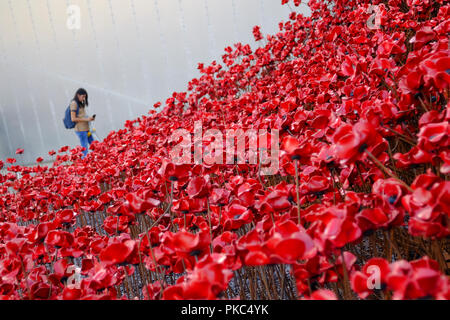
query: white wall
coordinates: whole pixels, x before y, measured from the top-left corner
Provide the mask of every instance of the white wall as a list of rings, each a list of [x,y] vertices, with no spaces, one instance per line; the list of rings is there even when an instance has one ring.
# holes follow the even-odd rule
[[[184,91],[189,80],[197,76],[197,62],[209,63],[213,60],[220,62],[223,48],[236,42],[249,43],[254,47],[252,32],[253,26],[260,25],[264,34],[278,32],[278,22],[288,19],[289,7],[281,5],[281,0],[35,0],[0,0],[0,159],[15,157],[16,148],[25,148],[25,153],[17,157],[18,163],[31,163],[39,156],[48,158],[47,151],[66,145],[76,146],[79,142],[72,130],[66,130],[62,123],[64,111],[77,88],[82,87],[88,89],[90,102],[90,114],[97,114],[96,129],[102,138],[111,130],[121,129],[126,119],[133,119],[147,112],[155,102],[168,98],[173,91]],[[81,10],[81,30],[69,30],[66,25],[68,17],[66,10],[69,5],[78,5]],[[308,13],[306,6],[299,10]]]

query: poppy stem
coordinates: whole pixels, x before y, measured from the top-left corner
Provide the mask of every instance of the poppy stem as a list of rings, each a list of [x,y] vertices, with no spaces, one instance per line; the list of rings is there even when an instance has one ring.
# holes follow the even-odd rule
[[[124,281],[124,285],[126,289],[128,295],[128,299],[132,299],[134,294],[132,287],[130,284],[130,280],[125,266],[124,269],[124,273],[125,277]]]
[[[272,299],[272,296],[268,285],[266,276],[263,270],[262,266],[257,266],[256,269],[267,291],[267,294],[270,300]]]
[[[298,170],[298,161],[297,158],[294,162],[295,166],[295,178],[296,188],[297,204],[298,220],[298,224],[301,224],[300,206],[299,188]]]
[[[388,240],[384,247],[385,251],[385,255],[388,262],[392,262],[392,251],[393,247],[391,241]],[[388,239],[388,232],[390,232],[391,231],[384,230],[384,235],[385,239]]]
[[[54,272],[54,267],[53,269],[54,263],[55,263],[57,259],[58,249],[57,247],[55,251],[55,255],[54,259],[51,264],[51,267],[53,270]],[[52,284],[50,281],[50,286],[48,299],[50,299],[52,291]],[[47,273],[48,275],[48,272]]]
[[[388,142],[388,151],[392,166],[393,169],[396,175],[398,175],[398,173],[396,167],[395,159],[393,157],[391,145]]]
[[[367,155],[371,158],[371,160],[377,164],[387,175],[396,180],[407,189],[411,192],[413,192],[413,189],[408,185],[400,179],[383,165],[371,152],[366,149],[365,151]]]
[[[333,204],[336,205],[336,186],[334,178],[333,173],[331,173],[333,186]]]
[[[280,294],[280,298],[283,299],[285,295],[285,276],[284,267],[282,270],[283,276],[281,276],[280,267],[278,264],[275,268],[276,271],[280,282],[281,283]],[[282,266],[284,266],[283,264]]]
[[[173,193],[174,183],[172,180],[171,183],[170,190],[171,188],[170,195],[170,201],[169,205],[167,209],[169,212],[171,220],[171,225],[173,225],[173,214],[170,210],[173,202]]]
[[[361,171],[359,167],[359,162],[355,162],[355,166],[357,170],[359,177],[364,188],[366,193],[370,193],[371,189],[371,186],[369,185],[367,185],[366,181],[363,179]]]
[[[255,292],[254,285],[253,286],[254,282],[255,281],[251,281],[250,279],[254,278],[252,277],[250,278],[249,279],[249,284],[248,288],[249,286],[250,299],[252,300],[256,300],[256,296],[254,290]],[[252,275],[253,277],[253,273],[251,269],[250,272]]]
[[[398,256],[398,259],[403,259],[402,255],[399,249],[393,240],[393,233],[394,229],[392,229],[388,231],[385,230],[385,236],[389,243],[390,244],[390,248],[394,248]],[[390,254],[388,258],[389,260],[390,262],[392,254]]]
[[[161,268],[157,263],[152,246],[152,245],[149,239],[149,246],[152,258],[153,261],[155,265],[155,269],[159,271],[157,274],[159,278],[161,286],[161,288],[163,288],[164,284],[163,276],[163,272]],[[147,232],[147,237],[149,237],[148,234]],[[161,291],[162,294],[162,289]]]
[[[392,92],[397,100],[398,101],[400,100],[399,97],[397,90],[393,87],[388,84],[383,78],[381,78],[381,82],[386,88]]]
[[[405,135],[404,135],[393,129],[383,125],[380,126],[388,130],[397,135],[404,141],[414,146],[416,145],[416,142],[412,140],[408,137]]]
[[[335,179],[336,175],[339,181],[339,178],[336,173],[334,168],[331,168],[330,172],[331,172],[332,179],[333,183],[333,188],[337,190],[341,199],[342,199],[346,196],[344,195],[346,194],[342,195],[340,190],[339,185],[338,186]],[[334,191],[334,201],[336,196]],[[339,183],[340,185],[340,180]]]
[[[310,281],[309,277],[308,279],[307,277],[308,289],[310,297],[312,296],[312,291]]]
[[[32,300],[31,289],[30,291],[29,285],[27,279],[28,275],[26,271],[23,263],[23,259],[22,256],[19,255],[22,268],[22,269],[24,276],[24,281],[25,281],[28,293],[29,300]]]
[[[138,253],[140,264],[139,263],[141,277],[145,287],[147,291],[148,298],[150,299],[150,294],[148,286],[149,281],[148,281],[149,279],[144,275],[143,270],[143,265],[141,253],[141,249],[140,247],[141,241],[139,241],[138,249]],[[149,238],[148,239],[149,241]]]
[[[238,169],[237,165],[235,165],[235,169],[238,176],[240,176],[240,173]]]
[[[349,45],[351,44],[340,35],[338,35],[338,39],[339,38],[349,46],[349,47],[355,54],[356,55],[359,57],[360,56],[357,51],[352,47],[354,46]]]

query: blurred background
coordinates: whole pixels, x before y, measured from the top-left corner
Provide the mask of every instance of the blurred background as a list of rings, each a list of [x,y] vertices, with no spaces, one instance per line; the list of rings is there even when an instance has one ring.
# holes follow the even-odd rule
[[[251,44],[252,48],[256,47],[252,33],[253,26],[260,25],[263,35],[277,33],[279,21],[287,21],[290,10],[288,6],[282,6],[279,0],[0,0],[0,159],[17,158],[17,164],[33,164],[38,156],[49,160],[48,151],[66,145],[73,147],[80,143],[72,130],[65,129],[62,121],[65,110],[77,89],[82,86],[88,91],[90,104],[88,110],[89,115],[97,114],[96,126],[98,137],[103,138],[111,131],[122,128],[126,119],[134,119],[148,112],[156,101],[164,102],[173,92],[186,91],[188,80],[199,76],[196,65],[200,62],[208,64],[214,60],[222,64],[221,56],[224,48],[238,42]],[[305,4],[296,9],[308,16],[309,10]],[[26,149],[22,155],[14,155],[17,148]]]

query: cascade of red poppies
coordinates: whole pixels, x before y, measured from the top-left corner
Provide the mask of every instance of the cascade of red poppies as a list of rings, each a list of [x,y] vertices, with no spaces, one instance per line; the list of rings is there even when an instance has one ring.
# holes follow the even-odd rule
[[[161,112],[151,110],[148,115],[126,123],[123,129],[111,132],[102,142],[94,142],[87,157],[81,160],[81,147],[48,152],[56,158],[53,166],[24,167],[15,165],[16,159],[7,159],[9,173],[0,176],[0,299],[337,299],[449,299],[450,211],[450,59],[449,55],[450,5],[441,0],[334,1],[332,5],[324,1],[310,0],[311,17],[292,12],[287,22],[280,22],[278,34],[263,36],[259,27],[252,29],[259,48],[239,43],[226,48],[221,63],[199,64],[200,77],[190,81],[186,92],[175,92],[167,99]],[[193,133],[195,121],[201,121],[203,129],[253,128],[280,131],[280,167],[274,175],[260,176],[260,166],[251,164],[174,164],[169,153],[178,142],[171,138],[172,131],[181,128]],[[379,25],[370,28],[367,22],[373,18],[369,7],[375,5]],[[369,286],[374,270],[378,270],[378,287]],[[282,4],[300,5],[301,1],[281,0]],[[18,156],[27,150],[17,149]]]

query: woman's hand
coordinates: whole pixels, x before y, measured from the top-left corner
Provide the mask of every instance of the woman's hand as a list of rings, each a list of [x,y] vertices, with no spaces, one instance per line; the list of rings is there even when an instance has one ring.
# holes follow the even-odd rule
[[[95,118],[94,117],[90,117],[86,120],[89,122],[91,122],[95,120]]]

